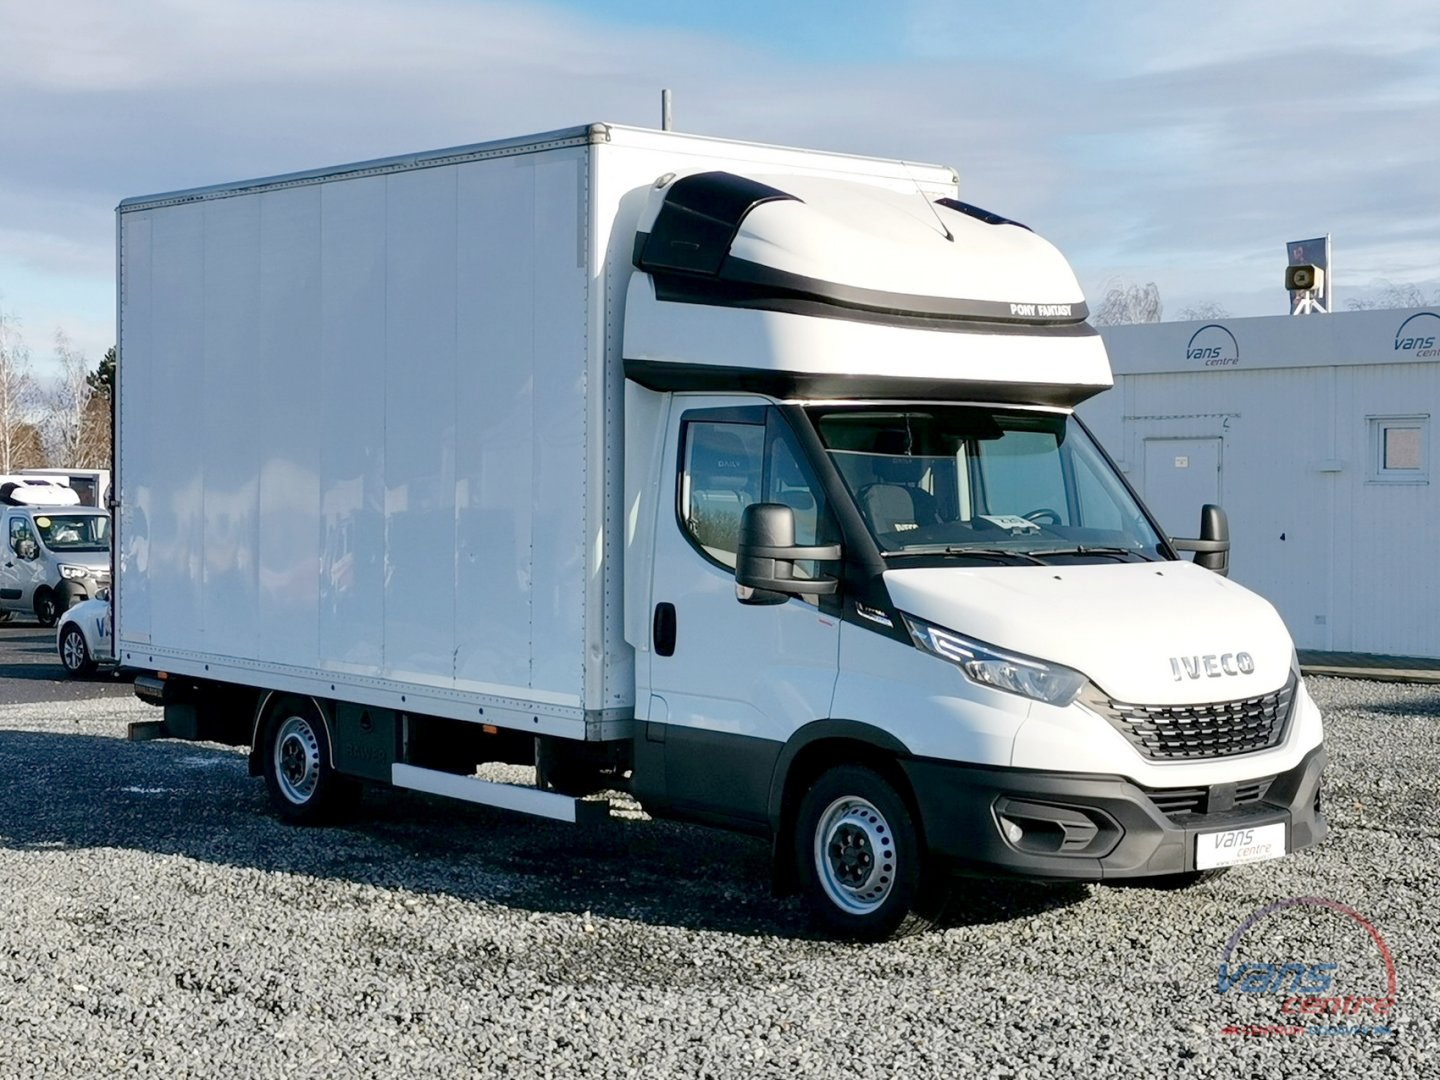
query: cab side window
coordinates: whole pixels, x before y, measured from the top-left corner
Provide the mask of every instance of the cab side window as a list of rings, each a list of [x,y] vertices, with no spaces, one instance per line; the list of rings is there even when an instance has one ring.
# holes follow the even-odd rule
[[[794,513],[795,529],[795,543],[800,546],[812,546],[829,544],[839,540],[839,533],[829,509],[823,489],[797,444],[793,434],[781,418],[778,410],[772,410],[768,427],[769,440],[764,501],[789,506]],[[795,563],[795,577],[814,578],[822,576],[821,568],[812,561],[807,560]]]
[[[735,567],[740,521],[745,507],[761,500],[765,431],[762,424],[709,421],[687,421],[682,432],[683,441],[680,504],[681,519],[689,536],[710,558],[731,569]]]
[[[11,519],[9,523],[9,537],[11,550],[19,556],[22,551],[22,543],[27,540],[34,541],[25,519],[17,517]]]

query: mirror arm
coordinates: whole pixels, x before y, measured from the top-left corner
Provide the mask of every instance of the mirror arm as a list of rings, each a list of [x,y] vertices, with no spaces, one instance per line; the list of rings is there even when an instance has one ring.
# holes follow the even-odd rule
[[[1220,540],[1175,538],[1171,537],[1170,542],[1171,546],[1177,550],[1204,553],[1216,553],[1225,552],[1230,549],[1230,540]]]
[[[840,544],[819,546],[746,546],[746,553],[752,557],[791,561],[837,561],[842,557]]]

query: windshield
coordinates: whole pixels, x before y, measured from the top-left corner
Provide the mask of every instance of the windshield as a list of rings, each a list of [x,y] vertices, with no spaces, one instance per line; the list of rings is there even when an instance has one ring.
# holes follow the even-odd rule
[[[109,517],[99,514],[74,515],[62,514],[35,516],[35,525],[45,546],[51,551],[96,552],[108,552],[110,543]]]
[[[824,445],[881,550],[888,555],[951,554],[1030,564],[1051,555],[1128,560],[1162,558],[1161,540],[1130,493],[1079,423],[1066,414],[975,406],[929,405],[814,407],[807,410]]]

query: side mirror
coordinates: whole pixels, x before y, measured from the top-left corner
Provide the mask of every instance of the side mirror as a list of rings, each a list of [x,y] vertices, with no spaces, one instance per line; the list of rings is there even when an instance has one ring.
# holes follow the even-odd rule
[[[1201,510],[1200,539],[1171,538],[1171,544],[1176,550],[1196,552],[1195,563],[1222,576],[1228,576],[1230,543],[1227,516],[1220,506],[1206,503]]]
[[[16,553],[19,558],[26,561],[31,561],[38,557],[38,546],[35,540],[31,539],[21,539],[16,546]]]
[[[840,545],[801,547],[794,544],[795,524],[793,508],[779,503],[759,503],[746,507],[742,515],[737,546],[736,576],[738,600],[743,603],[761,605],[783,603],[793,595],[830,595],[838,590],[839,583],[837,578],[794,578],[794,564],[798,561],[834,561],[841,557]]]

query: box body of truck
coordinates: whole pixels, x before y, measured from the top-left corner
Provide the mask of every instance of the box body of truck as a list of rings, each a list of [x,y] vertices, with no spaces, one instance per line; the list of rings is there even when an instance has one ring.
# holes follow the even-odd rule
[[[1321,718],[1303,689],[1284,624],[1261,598],[1175,555],[1185,543],[1222,572],[1228,544],[1218,510],[1198,542],[1167,539],[1072,409],[1112,382],[1103,348],[1064,258],[1024,226],[962,202],[950,169],[595,124],[521,139],[129,200],[120,206],[115,654],[165,716],[139,733],[245,744],[283,816],[316,820],[365,780],[571,820],[599,805],[580,798],[605,786],[629,790],[648,811],[770,836],[780,884],[800,884],[832,929],[868,937],[893,931],[935,883],[932,865],[1056,880],[1191,875],[1287,853],[1320,839]],[[496,784],[475,775],[483,762],[533,763],[535,786]]]
[[[474,720],[578,739],[603,737],[635,713],[634,656],[623,629],[623,313],[637,219],[647,191],[662,173],[720,167],[850,177],[945,193],[956,186],[950,170],[597,125],[546,136],[127,202],[119,210],[119,335],[126,360],[118,391],[120,580],[115,599],[117,649],[127,664]]]

